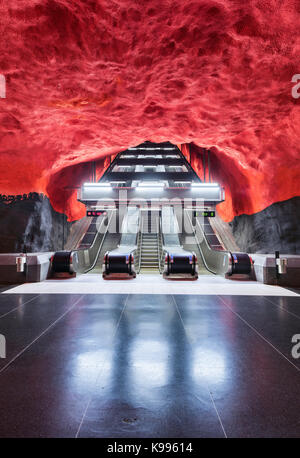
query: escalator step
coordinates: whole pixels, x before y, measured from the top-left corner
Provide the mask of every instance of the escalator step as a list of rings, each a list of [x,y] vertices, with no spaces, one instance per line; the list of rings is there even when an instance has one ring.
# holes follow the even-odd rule
[[[86,233],[81,242],[81,244],[92,244],[94,240],[95,236],[95,233]]]
[[[224,251],[223,247],[220,245],[211,245],[211,247],[213,250]]]
[[[207,241],[208,241],[210,245],[220,245],[220,243],[216,235],[212,234],[214,235],[206,235]]]
[[[93,223],[91,223],[87,231],[88,232],[97,232],[97,224]]]
[[[79,249],[89,249],[91,245],[92,244],[85,244],[81,243],[79,246]]]

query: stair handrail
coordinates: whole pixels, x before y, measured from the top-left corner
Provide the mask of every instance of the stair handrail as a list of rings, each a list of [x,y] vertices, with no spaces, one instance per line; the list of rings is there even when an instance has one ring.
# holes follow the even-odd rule
[[[142,219],[142,213],[141,211],[141,216],[140,220],[138,237],[137,242],[137,246],[138,262],[138,266],[137,273],[140,273],[141,267],[141,261],[142,239],[142,227],[143,223]]]
[[[162,234],[161,221],[160,217],[158,217],[157,222],[158,240],[158,246],[159,264],[159,272],[161,273],[163,272],[162,263],[163,258],[162,241]]]

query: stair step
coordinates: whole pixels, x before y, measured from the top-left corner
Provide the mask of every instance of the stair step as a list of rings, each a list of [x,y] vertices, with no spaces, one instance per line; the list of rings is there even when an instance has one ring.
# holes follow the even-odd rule
[[[141,268],[141,273],[142,271],[146,272],[144,271],[151,272],[157,272],[159,271],[158,267],[156,268],[152,267],[146,268],[148,267],[145,267]]]
[[[141,269],[155,270],[159,270],[159,267],[157,266],[141,266]]]

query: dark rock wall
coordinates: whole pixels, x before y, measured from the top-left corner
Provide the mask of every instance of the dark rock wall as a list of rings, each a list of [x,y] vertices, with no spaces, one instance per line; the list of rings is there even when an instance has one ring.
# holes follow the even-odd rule
[[[57,212],[53,209],[48,198],[42,195],[36,195],[33,199],[16,201],[11,203],[0,202],[0,226],[1,230],[0,241],[0,253],[51,251],[61,250],[63,247],[63,231],[65,242],[70,231],[71,223],[68,223],[65,215]]]
[[[300,254],[300,197],[295,197],[285,201],[274,203],[262,211],[251,215],[244,215],[236,216],[230,224],[234,236],[237,243],[241,250],[250,253],[272,253],[276,250],[286,254]]]

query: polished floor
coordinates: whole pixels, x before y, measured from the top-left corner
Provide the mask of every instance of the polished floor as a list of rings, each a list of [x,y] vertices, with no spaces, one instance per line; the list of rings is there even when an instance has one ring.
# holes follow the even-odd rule
[[[155,294],[76,294],[18,293],[15,288],[0,293],[0,333],[6,337],[6,358],[0,359],[0,437],[238,437],[300,437],[300,360],[292,357],[292,337],[300,332],[300,297],[296,291],[283,290],[287,294],[264,296],[229,295]]]

